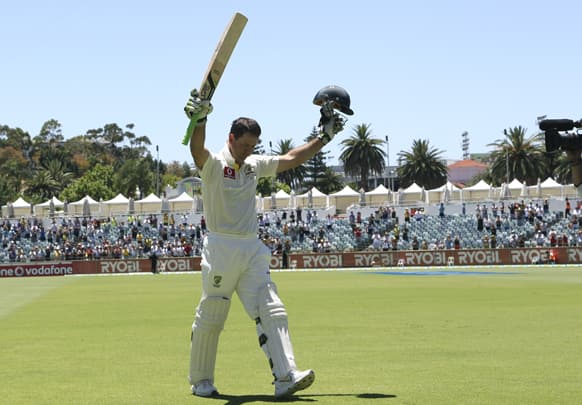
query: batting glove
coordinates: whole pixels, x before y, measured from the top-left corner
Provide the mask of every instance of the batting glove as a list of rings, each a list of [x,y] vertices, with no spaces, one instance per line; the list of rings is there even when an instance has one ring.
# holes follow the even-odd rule
[[[317,138],[325,145],[331,141],[337,133],[341,132],[344,128],[346,120],[338,113],[334,111],[332,103],[325,103],[320,110],[321,116],[319,123],[320,133]]]
[[[207,115],[213,111],[213,107],[209,100],[205,100],[201,99],[199,93],[197,89],[193,89],[188,100],[184,110],[188,119],[192,119],[194,116],[198,117],[198,123],[206,120]]]

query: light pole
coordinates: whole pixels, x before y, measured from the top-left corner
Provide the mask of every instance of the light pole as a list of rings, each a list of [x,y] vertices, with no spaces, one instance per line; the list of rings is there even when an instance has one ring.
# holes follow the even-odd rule
[[[276,183],[276,176],[272,178],[271,184],[271,188],[272,194],[275,193]],[[273,156],[273,148],[272,141],[269,141],[270,153],[271,156]]]
[[[387,182],[388,187],[391,191],[391,187],[390,168],[389,149],[389,139],[387,134],[385,137],[386,145],[387,165],[386,164]]]
[[[159,168],[160,164],[159,157],[159,145],[156,145],[156,150],[157,154],[156,161],[156,194],[159,198],[160,194],[160,187]]]

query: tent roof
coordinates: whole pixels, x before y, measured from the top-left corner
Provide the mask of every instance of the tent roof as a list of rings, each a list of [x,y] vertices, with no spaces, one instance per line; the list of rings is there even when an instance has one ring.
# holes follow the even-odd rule
[[[480,180],[479,182],[472,186],[466,187],[462,190],[470,190],[468,191],[475,190],[488,190],[490,189],[490,185],[483,180]]]
[[[287,198],[291,196],[283,190],[281,188],[280,191],[279,189],[275,195],[276,198]]]
[[[383,184],[379,184],[375,189],[365,193],[367,195],[386,195],[389,191]]]
[[[174,202],[192,202],[194,199],[184,191],[180,195],[169,200],[169,201]]]
[[[312,192],[312,196],[315,197],[327,196],[327,195],[318,190],[316,187],[312,187],[310,191]],[[309,192],[308,190],[308,192],[301,194],[300,197],[307,197]]]
[[[160,198],[153,193],[150,193],[148,196],[142,199],[136,201],[134,202],[141,203],[147,203],[149,202],[154,203],[158,203],[162,201]]]
[[[53,196],[52,198],[44,202],[37,205],[37,206],[44,207],[49,207],[51,202],[52,201],[55,207],[58,206],[62,206],[65,204],[57,198]]]
[[[508,185],[508,186],[510,189],[521,188],[523,187],[523,183],[521,182],[516,178],[514,178]]]
[[[417,183],[413,182],[409,187],[403,190],[403,192],[422,192],[423,190]]]
[[[123,194],[119,193],[118,195],[111,199],[104,202],[104,203],[108,204],[123,203],[128,203],[129,199],[124,196]]]
[[[553,178],[549,177],[541,183],[541,186],[544,187],[561,187],[562,185],[554,180]]]
[[[30,204],[21,197],[20,196],[17,200],[12,203],[12,205],[14,208],[23,207],[30,207]]]
[[[337,192],[329,194],[332,196],[360,196],[360,193],[359,193],[351,188],[350,186],[346,185],[343,189]]]
[[[68,205],[83,205],[85,202],[86,199],[89,204],[98,204],[98,202],[88,195],[86,195],[86,196],[77,201],[71,203]]]
[[[436,191],[441,192],[445,191],[445,187],[446,188],[450,191],[456,191],[460,190],[460,188],[454,185],[452,182],[448,181],[446,183],[441,186],[434,189],[427,190],[430,191]]]

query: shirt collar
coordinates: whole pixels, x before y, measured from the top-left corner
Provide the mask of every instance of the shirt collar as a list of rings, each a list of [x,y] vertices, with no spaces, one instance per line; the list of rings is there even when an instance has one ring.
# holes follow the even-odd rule
[[[230,152],[228,145],[228,143],[227,142],[221,152],[226,162],[229,167],[233,167],[235,170],[239,170],[240,166],[236,162],[234,158]]]

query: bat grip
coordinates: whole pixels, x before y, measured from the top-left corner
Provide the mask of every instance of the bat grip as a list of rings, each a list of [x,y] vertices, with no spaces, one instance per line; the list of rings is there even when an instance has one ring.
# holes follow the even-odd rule
[[[190,141],[192,135],[200,117],[200,115],[198,114],[194,114],[190,119],[190,121],[185,134],[183,138],[182,143],[184,145],[188,145]]]

